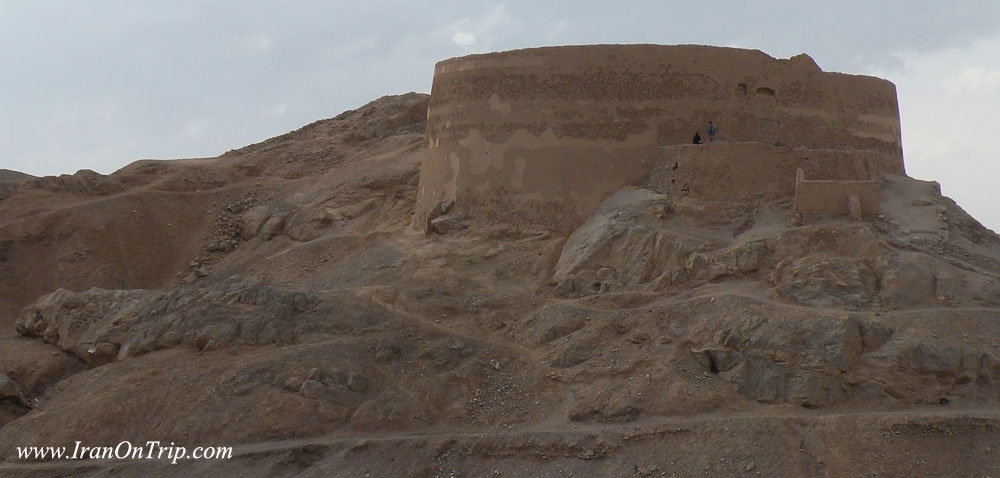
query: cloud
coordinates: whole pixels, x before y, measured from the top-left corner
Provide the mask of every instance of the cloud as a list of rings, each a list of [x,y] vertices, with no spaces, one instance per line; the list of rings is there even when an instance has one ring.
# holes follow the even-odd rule
[[[460,46],[465,47],[471,47],[475,45],[476,38],[474,34],[462,31],[460,31],[453,34],[451,38],[454,43]]]
[[[283,116],[288,111],[288,107],[286,103],[281,103],[268,110],[268,116],[275,118],[279,118]]]
[[[500,40],[504,31],[516,26],[518,22],[509,14],[505,5],[501,4],[488,9],[481,17],[475,19],[461,18],[453,22],[449,28],[452,32],[451,41],[457,45],[468,50],[477,51],[489,50],[496,41]]]
[[[180,136],[190,139],[200,139],[210,130],[212,123],[208,118],[195,118],[186,121],[182,124],[181,129]]]
[[[272,45],[272,41],[268,35],[261,34],[259,35],[255,35],[248,38],[248,42],[251,48],[261,52],[266,51],[270,49]]]
[[[972,66],[963,70],[956,80],[953,83],[953,91],[970,91],[980,93],[994,93],[1000,86],[1000,70],[992,70],[982,66]]]

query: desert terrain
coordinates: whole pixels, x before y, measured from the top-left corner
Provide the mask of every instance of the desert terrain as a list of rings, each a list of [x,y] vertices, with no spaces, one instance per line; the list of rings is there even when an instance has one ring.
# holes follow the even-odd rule
[[[626,476],[1000,476],[1000,239],[942,194],[936,183],[888,175],[879,217],[856,222],[844,217],[797,222],[789,198],[761,197],[751,201],[676,200],[644,187],[622,187],[575,227],[504,221],[444,211],[429,227],[413,217],[424,144],[429,96],[412,93],[386,97],[298,130],[212,158],[135,162],[108,176],[88,171],[40,179],[2,171],[0,195],[0,476],[356,476],[361,477]],[[234,446],[230,460],[18,460],[16,446],[72,446],[78,439],[95,446],[156,440],[189,446]]]

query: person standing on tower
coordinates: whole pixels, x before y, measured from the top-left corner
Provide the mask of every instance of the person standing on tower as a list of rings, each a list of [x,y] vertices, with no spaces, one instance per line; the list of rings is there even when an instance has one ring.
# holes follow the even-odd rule
[[[714,125],[712,121],[709,121],[708,124],[707,133],[709,137],[709,142],[714,142],[716,136],[718,132],[718,129],[716,125]]]

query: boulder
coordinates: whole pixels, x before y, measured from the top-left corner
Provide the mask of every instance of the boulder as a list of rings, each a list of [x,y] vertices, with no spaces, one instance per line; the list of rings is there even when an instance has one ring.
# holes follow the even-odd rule
[[[303,381],[299,392],[305,397],[311,399],[317,399],[322,397],[327,391],[327,386],[318,380],[310,380],[312,379]]]
[[[22,402],[23,400],[20,390],[16,382],[10,378],[7,374],[0,372],[0,401],[5,400],[14,400],[17,402]]]
[[[285,228],[285,233],[293,240],[301,242],[306,242],[318,238],[324,230],[330,227],[334,221],[334,216],[330,212],[323,208],[319,208],[305,207],[297,210],[288,216]]]
[[[460,213],[442,215],[435,218],[430,221],[430,230],[438,234],[446,234],[468,228],[469,224],[468,216],[463,212],[458,212]]]
[[[574,366],[584,362],[597,354],[597,348],[586,344],[574,343],[569,346],[552,361],[551,365],[556,368],[566,368]]]
[[[845,306],[862,307],[871,305],[877,301],[879,278],[865,260],[854,258],[827,258],[810,256],[786,266],[778,277],[773,277],[777,294],[801,304],[817,307]]]
[[[564,245],[552,278],[567,295],[602,293],[622,287],[652,282],[667,269],[677,269],[687,255],[695,249],[677,238],[660,230],[657,224],[663,220],[664,211],[670,209],[665,196],[646,189],[628,188],[616,193],[602,203],[586,222],[571,234]]]

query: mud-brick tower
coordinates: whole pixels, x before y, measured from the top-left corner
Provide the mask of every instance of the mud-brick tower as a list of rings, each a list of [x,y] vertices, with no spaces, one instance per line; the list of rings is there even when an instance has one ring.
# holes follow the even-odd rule
[[[686,45],[599,45],[539,48],[460,57],[439,62],[435,67],[427,126],[428,151],[421,169],[416,208],[417,223],[441,203],[454,203],[454,208],[485,219],[493,217],[571,226],[584,218],[606,197],[626,184],[640,184],[648,176],[661,146],[690,143],[695,131],[703,131],[710,120],[719,125],[719,140],[729,142],[756,142],[800,148],[877,152],[886,172],[903,173],[898,106],[894,84],[874,77],[823,72],[807,54],[781,60],[755,50]]]

